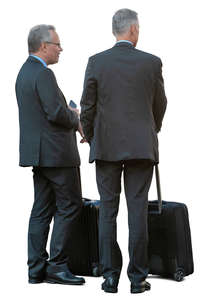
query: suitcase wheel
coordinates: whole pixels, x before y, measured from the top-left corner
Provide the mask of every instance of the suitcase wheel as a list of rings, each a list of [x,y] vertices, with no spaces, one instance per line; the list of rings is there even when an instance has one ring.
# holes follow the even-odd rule
[[[184,272],[185,271],[181,268],[178,268],[174,274],[174,279],[179,282],[183,280],[185,275]]]

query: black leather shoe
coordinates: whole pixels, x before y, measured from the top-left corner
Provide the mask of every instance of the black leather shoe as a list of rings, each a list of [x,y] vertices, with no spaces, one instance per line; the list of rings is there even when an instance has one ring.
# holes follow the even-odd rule
[[[110,293],[117,293],[118,291],[117,286],[118,288],[118,283],[119,279],[116,277],[110,276],[103,282],[102,286],[101,286],[104,291]]]
[[[141,293],[147,291],[151,289],[151,287],[150,283],[149,283],[146,281],[142,281],[142,282],[135,284],[137,283],[131,283],[131,293]]]
[[[37,284],[42,283],[45,281],[43,279],[33,278],[29,278],[28,283],[33,284]]]
[[[46,277],[44,281],[44,282],[48,283],[57,284],[76,285],[81,285],[85,283],[85,282],[84,278],[74,276],[70,271],[63,271],[65,272],[50,273],[46,273]]]

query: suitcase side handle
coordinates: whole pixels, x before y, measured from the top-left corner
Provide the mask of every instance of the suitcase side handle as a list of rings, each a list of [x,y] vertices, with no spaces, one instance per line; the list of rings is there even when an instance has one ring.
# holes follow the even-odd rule
[[[162,199],[161,192],[160,177],[158,164],[155,165],[155,170],[156,186],[157,190],[158,206],[158,213],[161,214],[162,210]]]

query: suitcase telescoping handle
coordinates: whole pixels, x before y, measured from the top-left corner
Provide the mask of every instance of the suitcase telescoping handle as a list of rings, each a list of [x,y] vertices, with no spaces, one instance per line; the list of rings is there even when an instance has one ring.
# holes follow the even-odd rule
[[[161,214],[162,210],[162,201],[161,190],[160,181],[159,168],[157,163],[155,166],[155,171],[156,185],[157,189],[158,205],[158,213]]]

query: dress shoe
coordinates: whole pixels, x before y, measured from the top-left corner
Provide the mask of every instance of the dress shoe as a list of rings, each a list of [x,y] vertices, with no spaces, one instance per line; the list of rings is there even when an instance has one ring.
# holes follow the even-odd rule
[[[81,285],[85,283],[85,282],[84,278],[74,276],[70,271],[63,271],[65,272],[50,273],[46,273],[46,277],[44,281],[44,282],[48,283],[57,284],[76,285]]]
[[[143,281],[139,283],[131,283],[131,293],[141,293],[147,291],[151,289],[151,287],[150,283],[147,282],[147,281]]]
[[[37,284],[42,283],[45,281],[43,279],[39,278],[29,278],[28,283],[33,284]]]
[[[111,293],[117,293],[118,291],[117,286],[118,288],[118,283],[119,279],[116,277],[110,276],[108,277],[107,277],[105,281],[104,281],[102,285],[102,289],[106,292]]]

